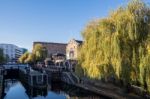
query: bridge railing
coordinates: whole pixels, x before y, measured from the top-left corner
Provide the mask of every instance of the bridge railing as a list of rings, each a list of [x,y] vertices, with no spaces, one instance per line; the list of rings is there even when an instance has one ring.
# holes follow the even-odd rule
[[[3,65],[4,69],[18,69],[28,67],[28,65],[26,64],[3,64],[2,67]]]

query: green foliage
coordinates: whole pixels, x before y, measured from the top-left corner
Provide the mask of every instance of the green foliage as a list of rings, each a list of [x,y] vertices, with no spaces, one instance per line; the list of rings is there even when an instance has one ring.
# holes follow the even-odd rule
[[[35,63],[39,61],[43,61],[47,56],[47,50],[40,44],[36,44],[38,45],[35,45],[32,53],[26,52],[19,58],[19,62],[22,63]]]
[[[82,68],[80,68],[80,65],[76,65],[78,66],[75,66],[75,70],[77,70],[75,72],[78,76],[79,77],[85,76],[83,74],[84,72]]]
[[[5,58],[3,52],[2,48],[1,50],[0,48],[0,64],[5,62]]]
[[[41,44],[37,44],[34,46],[33,53],[35,56],[35,60],[38,61],[43,61],[47,56],[47,52],[46,48],[44,48]]]
[[[22,63],[27,63],[26,59],[28,58],[30,53],[28,52],[26,52],[19,58],[19,62]]]
[[[78,56],[79,60],[79,66],[80,64],[82,71],[83,69],[83,75],[93,78],[99,79],[104,78],[107,80],[110,76],[114,76],[115,78],[120,80],[120,79],[124,81],[124,83],[130,83],[135,84],[139,81],[145,89],[149,89],[150,91],[150,28],[150,7],[146,5],[146,4],[139,0],[132,0],[127,6],[118,8],[116,11],[111,12],[111,13],[108,17],[94,21],[88,24],[84,31],[83,30],[82,35],[84,39],[84,43],[81,48],[80,51],[80,55]]]
[[[31,53],[29,53],[27,58],[25,59],[25,63],[34,63],[35,59],[35,55]]]

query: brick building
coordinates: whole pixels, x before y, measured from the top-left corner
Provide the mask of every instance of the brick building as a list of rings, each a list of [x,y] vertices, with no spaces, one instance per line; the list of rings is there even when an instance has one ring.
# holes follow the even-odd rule
[[[66,47],[66,58],[69,59],[73,60],[77,60],[78,53],[79,49],[83,42],[84,41],[81,41],[73,39],[71,40],[70,40]]]
[[[45,42],[34,42],[33,45],[33,49],[36,44],[39,44],[44,45],[42,46],[46,48],[48,52],[48,56],[55,55],[53,54],[60,53],[66,55],[66,45],[68,45],[63,43],[59,43]]]

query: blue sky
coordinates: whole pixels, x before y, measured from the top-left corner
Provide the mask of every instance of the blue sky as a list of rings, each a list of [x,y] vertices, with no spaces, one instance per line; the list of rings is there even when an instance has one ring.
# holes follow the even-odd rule
[[[128,0],[0,0],[0,43],[9,43],[18,45],[18,46],[26,48],[30,50],[32,49],[32,45],[34,41],[40,41],[53,42],[66,43],[71,39],[73,38],[81,40],[82,38],[80,34],[88,22],[94,19],[105,17],[107,16],[110,11],[110,10],[115,9],[121,5],[127,4]]]

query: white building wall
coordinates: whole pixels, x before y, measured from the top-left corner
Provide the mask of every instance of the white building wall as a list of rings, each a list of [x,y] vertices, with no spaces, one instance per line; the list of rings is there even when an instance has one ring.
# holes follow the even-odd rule
[[[16,45],[10,44],[0,44],[0,48],[2,48],[5,56],[7,56],[7,54],[10,60],[11,61],[18,60],[19,56],[23,55],[22,54],[22,52],[21,48],[17,47]]]

